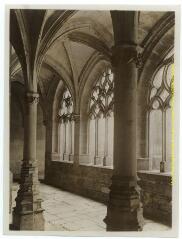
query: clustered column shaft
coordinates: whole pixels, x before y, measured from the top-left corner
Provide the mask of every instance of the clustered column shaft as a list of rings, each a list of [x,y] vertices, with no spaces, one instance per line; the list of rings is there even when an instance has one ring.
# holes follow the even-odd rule
[[[21,171],[21,177],[20,188],[19,188],[16,200],[16,206],[13,212],[13,225],[14,229],[19,230],[43,230],[44,227],[43,210],[41,207],[41,200],[39,196],[38,183],[39,185],[38,178],[38,169],[36,155],[36,139],[37,117],[37,106],[39,95],[36,93],[28,92],[25,97],[26,111],[24,122],[24,147],[22,164]]]
[[[136,121],[137,117],[136,113],[137,91],[137,69],[136,65],[137,59],[137,46],[136,42],[137,20],[137,12],[113,11],[111,14],[113,22],[113,26],[115,38],[115,46],[113,49],[113,67],[115,80],[114,93],[114,103],[115,101],[114,110],[114,166],[112,182],[107,210],[107,215],[104,221],[105,221],[108,231],[137,231],[142,229],[143,221],[142,211],[140,199],[140,191],[137,182],[137,170],[136,147]]]

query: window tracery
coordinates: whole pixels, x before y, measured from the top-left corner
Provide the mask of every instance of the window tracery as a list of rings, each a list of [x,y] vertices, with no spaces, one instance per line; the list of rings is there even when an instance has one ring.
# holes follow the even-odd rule
[[[172,93],[171,88],[172,78],[174,78],[174,76],[172,73],[173,58],[171,58],[165,62],[164,63],[164,64],[158,71],[155,76],[153,81],[151,85],[149,102],[149,106],[150,110],[155,110],[157,109],[166,110],[166,109],[171,107],[171,99]]]
[[[73,115],[73,102],[72,97],[68,89],[66,89],[63,94],[63,96],[60,109],[59,114],[60,118],[64,121],[67,120],[71,120],[71,119]]]
[[[111,69],[109,69],[105,72],[104,72],[94,87],[91,94],[91,97],[89,109],[89,116],[92,118],[98,118],[103,114],[104,117],[106,117],[110,115],[113,111],[114,107],[114,91],[113,93],[114,87],[113,74],[111,71]]]
[[[112,166],[113,162],[113,138],[114,118],[113,114],[114,106],[114,79],[113,74],[110,68],[107,68],[101,75],[96,83],[93,88],[90,97],[88,114],[89,118],[89,152],[91,159],[91,163],[95,165]]]
[[[74,126],[73,107],[73,100],[70,91],[66,88],[63,94],[59,112],[60,121],[59,130],[59,147],[60,159],[64,161],[72,161],[74,150]]]
[[[171,132],[172,128],[171,121],[171,109],[172,89],[172,85],[174,78],[174,73],[172,68],[174,67],[174,58],[172,52],[170,52],[163,62],[161,66],[155,74],[149,90],[149,149],[149,155],[152,160],[153,169],[160,169],[161,172],[168,171],[170,170],[171,148]]]

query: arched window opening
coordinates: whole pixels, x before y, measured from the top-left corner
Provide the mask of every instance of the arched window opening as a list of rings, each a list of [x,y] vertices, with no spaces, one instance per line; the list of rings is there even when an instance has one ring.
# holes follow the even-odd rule
[[[60,119],[59,132],[59,148],[60,160],[63,161],[73,161],[74,147],[74,129],[73,110],[73,102],[72,97],[68,89],[66,88],[63,94],[63,95],[59,112]]]
[[[94,165],[113,166],[113,141],[114,119],[113,111],[114,109],[114,85],[113,74],[110,68],[105,70],[101,75],[92,90],[90,98],[89,107],[89,149],[89,153],[90,163]]]
[[[155,75],[151,84],[149,95],[149,156],[152,161],[152,170],[160,170],[160,172],[165,172],[170,171],[171,156],[172,136],[171,108],[172,88],[172,82],[174,78],[174,74],[172,69],[174,66],[174,60],[173,56],[170,50],[169,57],[166,57],[162,65],[158,70]]]

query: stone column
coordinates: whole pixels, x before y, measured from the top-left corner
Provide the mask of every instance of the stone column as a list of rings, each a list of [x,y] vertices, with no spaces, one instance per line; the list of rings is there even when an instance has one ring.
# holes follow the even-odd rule
[[[13,178],[13,174],[10,170],[9,173],[9,211],[10,219],[10,223],[12,223],[12,192]]]
[[[53,143],[53,139],[51,138],[53,138],[52,134],[53,128],[53,124],[52,119],[47,118],[46,123],[45,121],[46,127],[45,148],[45,176],[44,180],[45,182],[49,182],[49,171],[52,159]]]
[[[57,155],[59,146],[58,143],[58,137],[59,133],[58,130],[60,122],[60,118],[57,116],[57,117],[52,118],[54,119],[50,119],[51,123],[51,129],[49,138],[50,136],[51,138],[51,145],[50,145],[52,149],[51,148],[51,153],[55,154],[56,153]],[[51,112],[50,114],[52,114]]]
[[[136,108],[137,74],[137,69],[136,65],[137,55],[136,38],[138,18],[136,12],[124,11],[112,11],[111,15],[113,23],[114,36],[115,40],[115,45],[113,49],[113,57],[114,83],[114,103],[115,101],[114,110],[114,167],[112,180],[112,184],[110,188],[110,192],[106,218],[104,220],[107,226],[107,231],[137,231],[142,229],[143,220],[143,216],[140,199],[140,192],[139,187],[137,184],[137,170],[136,147]]]
[[[67,148],[66,150],[67,140],[67,123],[68,123],[67,119],[65,119],[64,124],[64,147],[63,160],[66,160]]]
[[[73,149],[73,142],[72,138],[74,137],[73,132],[73,122],[71,118],[70,120],[69,124],[70,122],[69,129],[69,136],[70,146],[69,157],[69,161],[72,161]]]
[[[39,194],[38,167],[37,163],[36,154],[36,138],[37,116],[37,105],[39,96],[37,93],[27,92],[25,99],[26,109],[24,127],[24,148],[22,164],[21,169],[21,178],[20,187],[17,194],[16,202],[16,206],[13,212],[13,228],[16,230],[43,230],[44,228],[43,210],[41,206],[42,199],[41,201]]]
[[[141,86],[141,82],[139,86],[138,84],[137,92],[138,96],[137,103],[138,103],[137,108],[137,165],[138,163],[137,168],[139,170],[151,170],[152,168],[152,163],[150,158],[149,157],[149,130],[150,124],[149,120],[150,120],[148,108],[148,100],[146,96],[148,92],[148,86]]]
[[[74,165],[77,166],[79,165],[79,161],[80,147],[80,116],[79,114],[75,114],[73,115],[74,123],[74,128],[75,126],[74,131]]]
[[[160,163],[160,172],[162,173],[166,171],[165,169],[166,163],[166,112],[163,108],[162,110],[162,159]]]
[[[108,155],[108,118],[106,115],[105,120],[105,138],[104,149],[104,153],[103,166],[107,166],[107,163],[106,163]]]
[[[93,165],[96,165],[97,164],[98,154],[98,120],[99,120],[96,116],[95,121],[95,153]]]

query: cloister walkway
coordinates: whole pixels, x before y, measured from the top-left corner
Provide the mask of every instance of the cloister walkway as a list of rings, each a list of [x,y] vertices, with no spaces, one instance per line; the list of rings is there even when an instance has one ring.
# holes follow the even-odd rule
[[[40,186],[40,191],[41,197],[43,201],[42,205],[45,210],[44,212],[45,224],[45,230],[48,231],[106,231],[106,226],[103,220],[106,215],[107,206],[103,204],[81,196],[76,195],[72,193],[41,183]],[[169,230],[170,228],[162,224],[154,222],[150,220],[145,220],[145,224],[143,230],[146,231],[162,231]],[[13,207],[15,206],[15,198],[17,193],[18,187],[18,183],[13,183],[12,189],[12,193]]]

